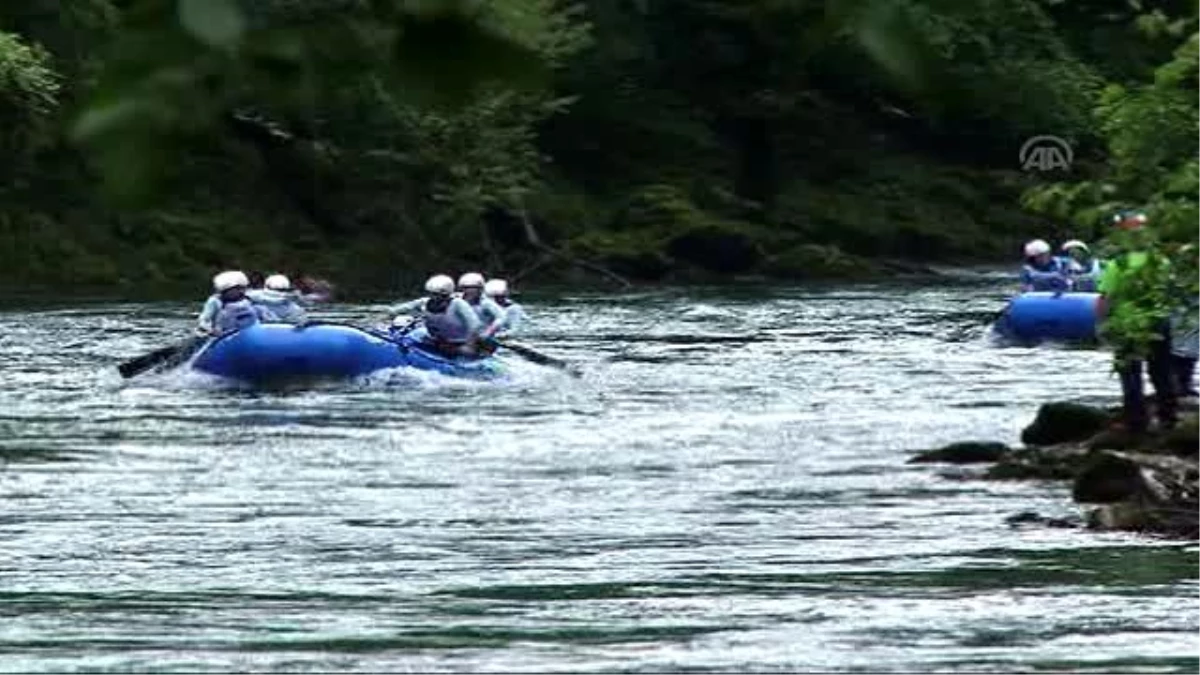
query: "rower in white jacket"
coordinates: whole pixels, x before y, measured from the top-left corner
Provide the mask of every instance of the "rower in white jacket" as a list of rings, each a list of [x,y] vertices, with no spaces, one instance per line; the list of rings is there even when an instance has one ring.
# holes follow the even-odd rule
[[[493,337],[504,325],[506,311],[499,305],[484,294],[485,281],[483,275],[475,272],[469,272],[462,275],[457,284],[460,297],[470,305],[483,325],[479,335],[485,339]]]
[[[503,279],[494,278],[487,281],[484,287],[484,294],[504,310],[504,321],[495,336],[499,338],[511,337],[516,334],[525,320],[526,314],[522,306],[511,299],[507,282]]]
[[[270,275],[264,282],[265,289],[248,290],[246,295],[255,304],[265,308],[280,322],[298,324],[305,322],[307,318],[306,308],[320,299],[318,295],[306,295],[293,288],[289,278],[281,274]]]
[[[389,312],[394,316],[415,316],[423,321],[426,337],[424,341],[445,353],[453,355],[474,354],[476,345],[481,336],[482,325],[475,311],[464,299],[454,296],[455,285],[453,279],[444,275],[436,275],[428,280],[425,285],[427,296],[392,307]]]

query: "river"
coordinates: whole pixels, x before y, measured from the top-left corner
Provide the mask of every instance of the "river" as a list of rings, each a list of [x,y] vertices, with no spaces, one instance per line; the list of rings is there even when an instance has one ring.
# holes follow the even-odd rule
[[[1135,536],[1007,525],[1004,517],[1030,509],[1051,517],[1076,513],[1063,483],[964,481],[964,470],[905,464],[912,451],[963,439],[1015,441],[1041,402],[1071,397],[1104,400],[1118,392],[1103,352],[993,347],[982,328],[1011,283],[994,275],[965,273],[936,283],[669,289],[623,294],[557,292],[524,297],[536,323],[523,341],[581,366],[581,379],[519,362],[509,383],[479,383],[408,373],[304,391],[251,393],[179,373],[120,382],[113,365],[184,334],[200,304],[29,304],[0,311],[0,671],[90,670],[655,671],[667,670],[950,671],[1043,670],[1198,671],[1197,548]],[[336,305],[320,313],[324,319],[377,318],[383,305]]]

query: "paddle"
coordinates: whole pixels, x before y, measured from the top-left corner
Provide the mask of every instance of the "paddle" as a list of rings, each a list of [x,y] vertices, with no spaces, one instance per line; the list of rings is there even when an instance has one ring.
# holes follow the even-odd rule
[[[567,362],[541,353],[531,348],[525,346],[503,341],[493,339],[492,342],[499,347],[505,348],[534,363],[540,365],[548,366],[562,370],[578,378],[580,374]]]
[[[580,377],[579,372],[575,370],[573,366],[567,362],[541,353],[531,348],[491,338],[484,341],[494,346],[507,349],[536,364],[551,367],[562,370],[575,377]],[[392,338],[404,336],[423,324],[423,319],[415,318],[398,329],[395,333],[391,333]]]
[[[118,365],[118,370],[123,378],[128,379],[154,368],[171,363],[178,363],[190,356],[209,338],[205,336],[194,336],[175,344],[160,348]]]

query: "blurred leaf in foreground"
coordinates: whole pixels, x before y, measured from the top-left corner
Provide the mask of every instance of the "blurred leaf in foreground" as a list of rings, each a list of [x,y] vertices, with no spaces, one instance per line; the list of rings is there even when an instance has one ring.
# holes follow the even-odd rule
[[[542,82],[543,64],[537,48],[520,40],[521,21],[538,21],[537,13],[499,12],[506,5],[447,0],[416,3],[397,0],[362,2],[343,0],[270,0],[253,4],[227,0],[137,0],[122,14],[122,24],[108,46],[101,75],[74,124],[71,137],[89,150],[112,196],[126,203],[139,203],[157,194],[191,143],[209,142],[220,116],[246,104],[302,111],[318,98],[362,82],[380,82],[395,99],[423,105],[460,106],[488,82],[504,81],[510,87],[530,87]]]

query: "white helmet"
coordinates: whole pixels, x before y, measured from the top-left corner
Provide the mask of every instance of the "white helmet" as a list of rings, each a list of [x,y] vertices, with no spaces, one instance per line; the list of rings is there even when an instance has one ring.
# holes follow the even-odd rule
[[[502,297],[508,295],[508,283],[503,279],[498,279],[495,278],[488,280],[484,286],[484,294],[490,297]]]
[[[451,295],[455,289],[455,285],[453,279],[446,275],[436,275],[429,278],[425,285],[425,291],[430,294],[437,295]]]
[[[246,275],[240,271],[225,271],[214,276],[213,281],[213,287],[216,293],[221,293],[236,287],[249,287],[249,281]]]
[[[457,284],[459,289],[472,288],[482,288],[485,284],[485,280],[482,274],[475,272],[469,272],[462,275],[459,279]]]
[[[290,280],[285,275],[279,274],[275,274],[267,277],[264,283],[265,288],[276,291],[287,291],[291,290]]]
[[[1071,240],[1066,242],[1062,246],[1062,251],[1067,252],[1074,248],[1079,248],[1086,252],[1090,252],[1090,250],[1086,243],[1080,240]]]
[[[1043,240],[1039,239],[1035,239],[1027,243],[1024,248],[1024,253],[1026,257],[1033,257],[1039,255],[1051,253],[1051,248],[1049,244]]]

